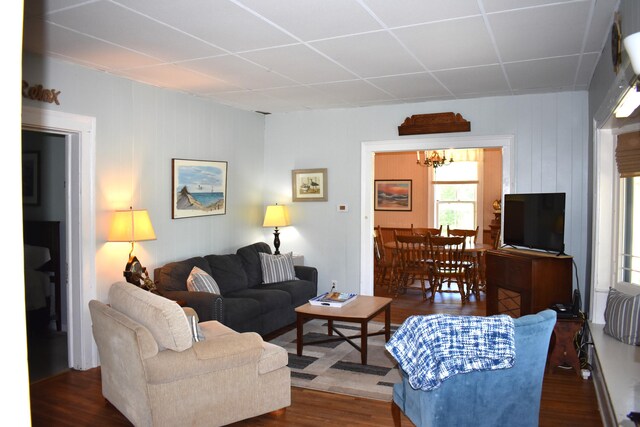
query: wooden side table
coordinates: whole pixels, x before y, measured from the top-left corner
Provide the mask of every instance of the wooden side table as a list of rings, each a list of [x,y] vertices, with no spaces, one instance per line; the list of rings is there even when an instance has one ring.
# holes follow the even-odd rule
[[[577,351],[574,345],[574,340],[577,333],[582,329],[584,322],[583,318],[578,317],[574,318],[558,318],[554,327],[551,339],[552,350],[548,357],[547,372],[551,372],[555,366],[571,366],[576,372],[579,376],[581,373],[580,361],[578,357]]]

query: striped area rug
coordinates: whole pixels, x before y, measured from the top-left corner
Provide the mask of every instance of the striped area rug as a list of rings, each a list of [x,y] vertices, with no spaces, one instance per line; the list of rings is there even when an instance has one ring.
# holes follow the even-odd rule
[[[289,366],[291,370],[291,378],[293,386],[391,402],[393,384],[401,382],[395,359],[384,349],[384,335],[379,335],[368,338],[368,350],[367,365],[361,365],[361,353],[345,341],[336,341],[327,343],[304,345],[302,357],[296,356],[296,330],[295,329],[269,341],[286,349],[289,354]],[[314,319],[304,324],[304,341],[309,342],[327,338],[327,324],[325,320]],[[358,335],[360,329],[358,324],[335,321],[334,326],[347,336]],[[369,333],[384,330],[384,323],[370,322],[368,327]],[[391,325],[392,335],[399,325]],[[360,338],[355,338],[354,342],[360,346]]]

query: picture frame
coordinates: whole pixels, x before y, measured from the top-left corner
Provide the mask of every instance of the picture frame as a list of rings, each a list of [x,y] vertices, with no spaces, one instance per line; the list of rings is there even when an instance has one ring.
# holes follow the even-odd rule
[[[172,219],[176,219],[205,216],[226,214],[227,196],[227,174],[228,162],[221,161],[181,159],[173,158],[172,163]]]
[[[36,151],[22,152],[22,196],[24,205],[40,205],[40,153]]]
[[[374,180],[374,211],[412,211],[412,180]]]
[[[327,168],[321,168],[319,169],[306,169],[292,170],[292,201],[295,202],[322,201],[328,201]]]

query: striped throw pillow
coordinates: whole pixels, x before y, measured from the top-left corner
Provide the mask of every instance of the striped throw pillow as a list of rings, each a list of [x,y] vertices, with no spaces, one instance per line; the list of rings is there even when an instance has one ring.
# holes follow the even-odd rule
[[[629,295],[610,287],[604,314],[605,320],[604,332],[609,335],[625,343],[632,345],[640,345],[640,294],[635,296]]]
[[[263,280],[263,284],[275,283],[290,280],[296,280],[292,254],[291,253],[275,255],[259,252],[261,264]]]
[[[216,281],[208,273],[197,267],[193,267],[187,280],[187,289],[192,292],[196,291],[203,292],[207,292],[219,295],[221,293],[218,285]]]

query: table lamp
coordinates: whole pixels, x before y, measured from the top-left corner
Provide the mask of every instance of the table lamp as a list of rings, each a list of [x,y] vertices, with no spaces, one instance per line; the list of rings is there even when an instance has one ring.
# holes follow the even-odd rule
[[[280,254],[279,249],[280,244],[278,227],[281,227],[290,225],[288,211],[286,207],[287,206],[275,204],[267,207],[263,224],[263,227],[275,227],[274,236],[274,244],[275,250],[274,254],[276,255]]]
[[[131,242],[131,248],[128,261],[125,267],[123,274],[127,281],[141,287],[140,281],[146,282],[143,276],[146,272],[146,268],[142,267],[137,257],[133,255],[134,243],[137,241],[155,240],[156,238],[147,210],[133,210],[131,207],[127,210],[117,210],[114,215],[111,226],[108,238],[108,242]]]

